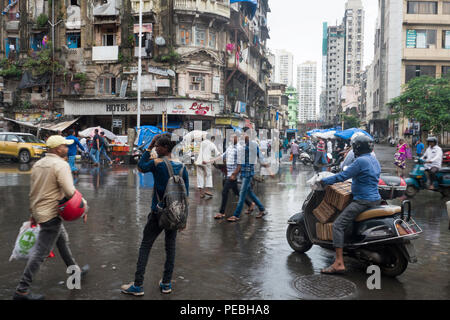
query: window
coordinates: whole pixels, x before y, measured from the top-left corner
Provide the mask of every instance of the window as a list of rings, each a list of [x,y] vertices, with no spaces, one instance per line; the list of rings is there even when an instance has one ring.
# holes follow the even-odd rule
[[[184,25],[180,25],[179,30],[180,39],[180,43],[184,45],[190,45],[191,41],[191,27],[189,26]]]
[[[444,1],[443,4],[443,14],[450,15],[450,1]]]
[[[214,48],[216,48],[216,32],[210,30],[209,33],[209,41],[208,43],[209,47]]]
[[[435,77],[436,75],[436,67],[434,66],[415,66],[407,65],[406,68],[405,81],[406,83],[410,81],[412,79],[416,77],[423,76],[428,76]]]
[[[19,139],[16,135],[10,134],[11,135],[6,135],[7,137],[6,141],[10,142],[14,141],[12,140],[15,139],[19,140]]]
[[[446,49],[450,49],[450,30],[445,30],[447,31],[443,31],[443,39],[442,48]]]
[[[407,8],[407,13],[410,14],[437,14],[437,1],[429,2],[431,1],[408,1]]]
[[[97,94],[102,95],[100,94],[109,95],[116,95],[117,92],[120,87],[120,78],[117,78],[111,75],[103,75],[98,78],[97,83]]]
[[[105,46],[115,46],[116,44],[116,37],[114,32],[112,29],[108,29],[106,33],[103,34],[102,41],[102,45]]]
[[[406,41],[406,47],[409,48],[430,48],[431,45],[436,45],[436,30],[407,30]]]
[[[205,77],[203,74],[197,73],[189,73],[189,89],[192,91],[205,91]]]
[[[442,75],[449,75],[450,77],[450,66],[442,66]],[[1,138],[0,140],[1,142]]]
[[[6,135],[4,134],[0,134],[0,141],[5,141],[6,139]]]
[[[77,33],[67,33],[66,37],[67,41],[67,47],[70,49],[81,48],[81,33],[79,32]]]
[[[198,46],[205,46],[206,44],[206,28],[196,26],[195,29],[195,44]]]

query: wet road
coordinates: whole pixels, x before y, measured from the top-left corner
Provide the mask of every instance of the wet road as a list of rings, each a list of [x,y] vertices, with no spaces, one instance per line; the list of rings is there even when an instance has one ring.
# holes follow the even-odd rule
[[[319,275],[320,269],[331,264],[334,258],[333,252],[315,246],[305,254],[294,253],[287,243],[285,234],[289,217],[298,211],[309,191],[306,182],[314,173],[300,164],[295,168],[284,162],[277,177],[258,184],[255,190],[266,207],[269,214],[262,219],[255,219],[256,211],[250,216],[243,214],[240,223],[213,220],[220,203],[221,179],[219,172],[215,170],[214,185],[218,186],[213,199],[203,200],[196,189],[195,171],[190,169],[191,193],[188,229],[178,235],[173,294],[162,297],[157,287],[162,274],[165,254],[163,236],[157,239],[151,253],[145,279],[145,299],[302,299],[315,297],[306,296],[298,290],[299,279],[313,279]],[[80,221],[65,224],[69,234],[74,257],[80,265],[90,263],[91,270],[80,290],[68,290],[64,284],[67,278],[65,266],[56,251],[56,258],[47,259],[33,284],[32,291],[45,293],[48,299],[135,299],[120,293],[120,286],[133,280],[138,249],[151,201],[153,181],[151,174],[142,175],[132,166],[116,166],[112,168],[82,168],[76,184],[90,204],[90,215],[86,226]],[[348,273],[342,277],[331,277],[354,287],[347,299],[450,299],[450,233],[444,199],[437,193],[421,191],[413,201],[413,216],[424,232],[415,243],[419,262],[409,265],[405,273],[396,279],[382,278],[381,290],[368,290],[366,284],[368,276],[356,261],[346,257]],[[0,258],[0,299],[10,299],[25,266],[25,261],[8,262],[19,227],[28,217],[29,167],[12,164],[0,164],[0,233],[1,237]],[[393,147],[377,146],[376,152],[385,173],[395,172],[392,163]],[[226,213],[231,216],[237,200],[233,194]]]

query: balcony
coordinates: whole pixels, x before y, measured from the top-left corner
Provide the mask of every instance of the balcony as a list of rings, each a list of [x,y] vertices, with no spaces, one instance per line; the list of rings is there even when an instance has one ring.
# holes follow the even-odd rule
[[[143,0],[143,15],[145,15],[152,14],[153,12],[154,7],[153,0]],[[132,0],[131,3],[132,8],[132,12],[134,15],[138,15],[139,13],[140,1],[138,0]]]
[[[201,13],[208,14],[221,17],[223,18],[230,19],[230,10],[229,1],[225,0],[225,2],[214,1],[208,0],[174,0],[174,10],[177,11],[196,13]]]
[[[73,29],[77,30],[81,29],[81,14],[80,7],[78,6],[72,5],[74,6],[68,6],[67,9],[67,14],[66,29]]]
[[[92,61],[99,62],[117,62],[118,60],[119,46],[95,46],[93,47],[92,48]]]
[[[116,5],[116,0],[106,0],[105,4],[100,2],[94,7],[93,13],[94,17],[109,16],[115,16],[119,15],[119,11]]]
[[[245,36],[245,37],[246,42],[251,40],[251,34],[250,32],[248,23],[246,23],[245,17],[241,12],[237,12],[233,10],[231,14],[230,28],[238,31]]]

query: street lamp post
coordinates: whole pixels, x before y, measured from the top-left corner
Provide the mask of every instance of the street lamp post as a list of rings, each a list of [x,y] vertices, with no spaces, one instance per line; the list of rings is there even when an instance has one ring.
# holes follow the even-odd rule
[[[139,42],[138,63],[137,92],[137,129],[139,134],[140,129],[141,103],[141,77],[142,69],[141,71],[142,59],[142,20],[143,2],[144,1],[140,0],[139,7]]]

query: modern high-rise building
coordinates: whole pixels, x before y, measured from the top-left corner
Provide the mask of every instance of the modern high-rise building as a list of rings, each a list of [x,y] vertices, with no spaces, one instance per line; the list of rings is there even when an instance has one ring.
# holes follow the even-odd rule
[[[289,128],[292,129],[297,129],[298,119],[298,94],[297,90],[293,87],[288,87],[285,92],[285,93],[288,97],[288,112]]]
[[[402,86],[415,77],[426,75],[434,77],[439,77],[450,73],[450,1],[446,0],[433,1],[379,0],[379,12],[375,37],[375,51],[374,60],[368,72],[367,115],[369,130],[381,136],[408,137],[420,135],[420,124],[416,123],[411,119],[389,120],[390,109],[385,105],[402,93]]]
[[[293,76],[294,62],[294,58],[293,54],[285,50],[276,50],[275,57],[276,55],[275,72],[275,82],[284,84],[288,86],[293,86]]]
[[[316,95],[317,75],[317,63],[315,62],[308,61],[297,66],[297,88],[299,100],[298,119],[301,123],[305,123],[311,121],[317,121],[316,107],[316,103],[317,99]]]
[[[348,0],[345,6],[345,14],[343,22],[345,29],[345,71],[344,75],[345,81],[345,85],[353,85],[358,84],[361,71],[363,69],[364,57],[364,15],[365,15],[361,0]]]
[[[327,29],[326,71],[326,97],[324,102],[325,112],[323,119],[326,125],[334,125],[339,123],[338,114],[338,108],[340,101],[340,95],[339,93],[341,88],[344,84],[345,42],[345,29],[343,25],[339,25],[337,26],[329,26]]]
[[[324,22],[323,25],[322,51],[322,61],[321,86],[320,103],[319,107],[318,120],[324,123],[326,119],[327,101],[327,63],[328,41],[328,26],[327,22]]]

